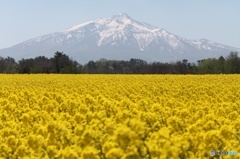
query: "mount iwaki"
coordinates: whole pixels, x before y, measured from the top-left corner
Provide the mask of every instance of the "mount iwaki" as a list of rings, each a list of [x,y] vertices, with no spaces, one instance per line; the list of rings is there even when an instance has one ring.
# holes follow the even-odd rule
[[[77,25],[70,28],[62,32],[58,32],[37,37],[18,44],[11,47],[0,50],[0,56],[5,57],[9,56],[19,60],[23,58],[33,58],[40,56],[52,57],[56,51],[62,52],[68,55],[68,56],[82,64],[84,64],[91,60],[98,60],[102,58],[110,60],[128,60],[131,58],[136,58],[144,60],[148,62],[158,61],[163,62],[169,62],[179,60],[186,59],[192,62],[203,59],[223,56],[225,57],[232,51],[240,51],[240,49],[228,46],[204,39],[196,40],[190,40],[176,35],[167,31],[167,30],[142,22],[137,21],[128,16],[127,14],[122,13],[109,18],[102,18]]]

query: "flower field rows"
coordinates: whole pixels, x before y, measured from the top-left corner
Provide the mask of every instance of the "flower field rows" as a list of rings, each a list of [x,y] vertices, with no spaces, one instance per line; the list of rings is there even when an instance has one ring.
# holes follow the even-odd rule
[[[240,151],[240,75],[201,75],[197,76],[189,75],[0,75],[0,158],[59,158],[72,159],[76,158],[93,159],[171,159],[210,158],[210,151]],[[240,156],[227,155],[223,158],[235,158]]]

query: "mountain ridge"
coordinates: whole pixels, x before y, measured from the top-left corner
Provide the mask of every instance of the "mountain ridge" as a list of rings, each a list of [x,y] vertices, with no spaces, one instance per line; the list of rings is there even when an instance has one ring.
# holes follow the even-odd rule
[[[57,51],[64,52],[81,63],[85,63],[91,60],[97,60],[101,58],[105,58],[111,60],[128,60],[131,58],[139,58],[150,62],[157,61],[166,62],[187,59],[194,62],[201,59],[213,57],[226,56],[232,51],[240,51],[240,49],[217,43],[206,39],[192,40],[180,37],[164,29],[144,22],[140,22],[133,19],[125,13],[121,13],[109,18],[101,18],[76,25],[65,30],[66,31],[48,34],[34,38],[5,49],[0,49],[0,56],[4,56],[8,55],[17,59],[35,57],[40,55],[49,57]]]

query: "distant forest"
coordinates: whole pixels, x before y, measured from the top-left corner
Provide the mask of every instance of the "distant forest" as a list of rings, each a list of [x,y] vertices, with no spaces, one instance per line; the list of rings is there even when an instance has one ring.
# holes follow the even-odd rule
[[[227,57],[212,58],[199,60],[197,63],[189,63],[187,59],[183,59],[182,61],[178,61],[169,63],[156,62],[148,63],[146,61],[139,59],[135,59],[133,58],[128,61],[118,60],[114,60],[100,59],[96,61],[90,61],[86,64],[82,65],[76,61],[72,59],[67,55],[62,52],[56,52],[53,57],[49,58],[43,56],[39,56],[35,58],[25,59],[21,59],[20,61],[16,62],[14,58],[10,57],[4,58],[0,56],[0,73],[11,74],[19,73],[20,74],[32,74],[41,73],[48,74],[52,73],[57,74],[240,74],[240,59],[237,52],[230,52]]]

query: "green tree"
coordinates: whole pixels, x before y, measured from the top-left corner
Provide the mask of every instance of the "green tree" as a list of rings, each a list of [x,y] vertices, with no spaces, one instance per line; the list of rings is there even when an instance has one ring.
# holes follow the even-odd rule
[[[0,73],[16,73],[17,69],[16,71],[17,63],[15,61],[15,59],[11,57],[7,57],[7,58],[0,57]]]
[[[210,59],[205,59],[200,62],[198,68],[199,66],[199,73],[204,74],[214,74],[219,73],[218,70],[218,60],[215,58],[208,58]]]
[[[225,69],[226,61],[224,57],[222,56],[220,56],[218,60],[218,73],[225,73]]]
[[[32,69],[34,66],[34,59],[30,58],[31,59],[23,59],[19,61],[17,69],[18,71],[18,73],[26,73],[30,74]]]
[[[63,54],[63,52],[56,52],[54,56],[51,60],[52,60],[53,68],[54,68],[54,72],[59,73],[78,73],[78,68],[79,64],[75,61],[71,60],[66,54]]]
[[[236,73],[240,73],[240,58],[238,57],[238,53],[236,52],[230,52],[230,53],[226,58],[226,69],[227,73],[235,74]]]

